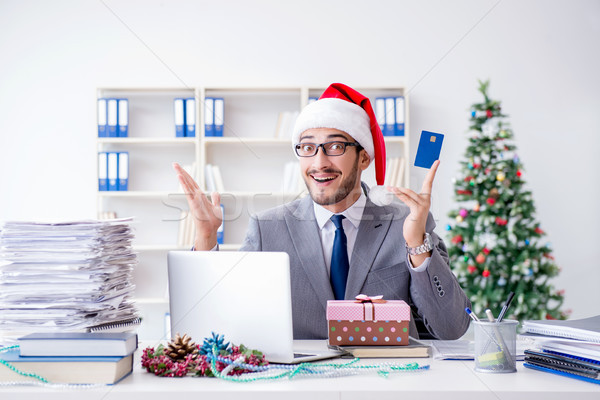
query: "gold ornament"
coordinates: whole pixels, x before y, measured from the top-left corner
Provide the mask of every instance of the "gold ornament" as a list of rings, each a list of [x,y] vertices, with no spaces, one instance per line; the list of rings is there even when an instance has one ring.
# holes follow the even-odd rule
[[[174,361],[184,361],[188,354],[192,354],[194,359],[199,355],[199,351],[197,345],[193,342],[192,342],[190,337],[185,334],[181,338],[178,332],[173,340],[168,343],[167,347],[165,348],[164,353],[166,355]]]
[[[506,176],[505,175],[503,172],[499,172],[496,177],[497,180],[501,182],[505,179]]]
[[[457,223],[458,221],[459,223],[464,221],[463,217],[459,215],[457,215],[455,219],[456,219]]]

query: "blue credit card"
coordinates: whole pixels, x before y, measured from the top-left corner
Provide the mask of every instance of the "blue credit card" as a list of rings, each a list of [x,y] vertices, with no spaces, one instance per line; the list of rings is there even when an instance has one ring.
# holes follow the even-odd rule
[[[418,147],[414,165],[420,167],[429,169],[437,159],[438,161],[441,151],[442,143],[444,138],[444,134],[435,133],[427,131],[422,131]]]

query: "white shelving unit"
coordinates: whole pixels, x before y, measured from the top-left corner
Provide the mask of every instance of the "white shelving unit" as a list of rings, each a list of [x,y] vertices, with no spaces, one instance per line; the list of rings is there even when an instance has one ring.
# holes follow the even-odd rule
[[[305,193],[282,193],[284,163],[296,160],[289,137],[276,137],[278,116],[283,112],[298,112],[307,104],[309,97],[318,97],[325,88],[101,88],[97,90],[97,98],[127,98],[129,102],[129,133],[127,138],[97,138],[97,151],[129,151],[129,190],[122,192],[97,191],[97,212],[114,211],[119,217],[134,216],[136,236],[133,247],[138,254],[138,265],[135,271],[136,297],[144,321],[138,333],[142,339],[160,339],[165,333],[164,318],[168,308],[166,255],[168,251],[189,249],[177,245],[181,211],[187,210],[187,204],[172,167],[173,162],[191,166],[195,162],[198,185],[205,187],[205,164],[219,165],[225,188],[221,198],[225,210],[224,243],[219,249],[229,251],[237,250],[244,238],[249,216],[255,212],[289,202]],[[196,98],[196,138],[175,138],[173,99],[179,97]],[[223,137],[204,137],[204,101],[205,97],[222,97],[225,105]],[[386,137],[387,157],[404,157],[408,166],[409,152],[409,122],[407,117],[404,137]],[[370,97],[373,105],[375,97],[405,96],[406,117],[409,105],[404,88],[399,87],[356,89]],[[374,184],[374,168],[370,167],[363,176],[370,185]],[[404,182],[408,187],[409,171],[405,167]]]

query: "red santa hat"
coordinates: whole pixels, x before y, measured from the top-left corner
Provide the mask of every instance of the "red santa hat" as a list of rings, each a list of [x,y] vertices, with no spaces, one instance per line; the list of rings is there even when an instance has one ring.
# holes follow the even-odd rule
[[[382,186],[385,178],[386,156],[384,139],[369,99],[357,91],[341,83],[333,83],[326,89],[318,100],[310,104],[303,109],[296,121],[292,137],[293,143],[299,143],[301,133],[311,128],[333,128],[345,132],[351,136],[365,149],[371,160],[375,162],[376,183]]]
[[[294,144],[299,142],[301,134],[308,129],[317,128],[333,128],[345,132],[354,138],[365,150],[371,160],[375,162],[375,172],[377,185],[383,185],[385,179],[386,155],[384,138],[369,99],[357,91],[341,83],[333,83],[326,89],[318,100],[306,106],[302,111],[296,121],[293,132],[292,140]]]

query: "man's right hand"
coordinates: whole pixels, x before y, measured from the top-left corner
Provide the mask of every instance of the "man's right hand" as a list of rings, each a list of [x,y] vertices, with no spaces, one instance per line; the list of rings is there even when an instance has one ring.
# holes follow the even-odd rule
[[[185,193],[190,211],[194,220],[195,232],[195,237],[194,246],[195,250],[212,250],[217,244],[217,231],[222,222],[220,202],[220,195],[214,191],[211,195],[211,202],[191,176],[177,163],[172,163],[179,181]]]

